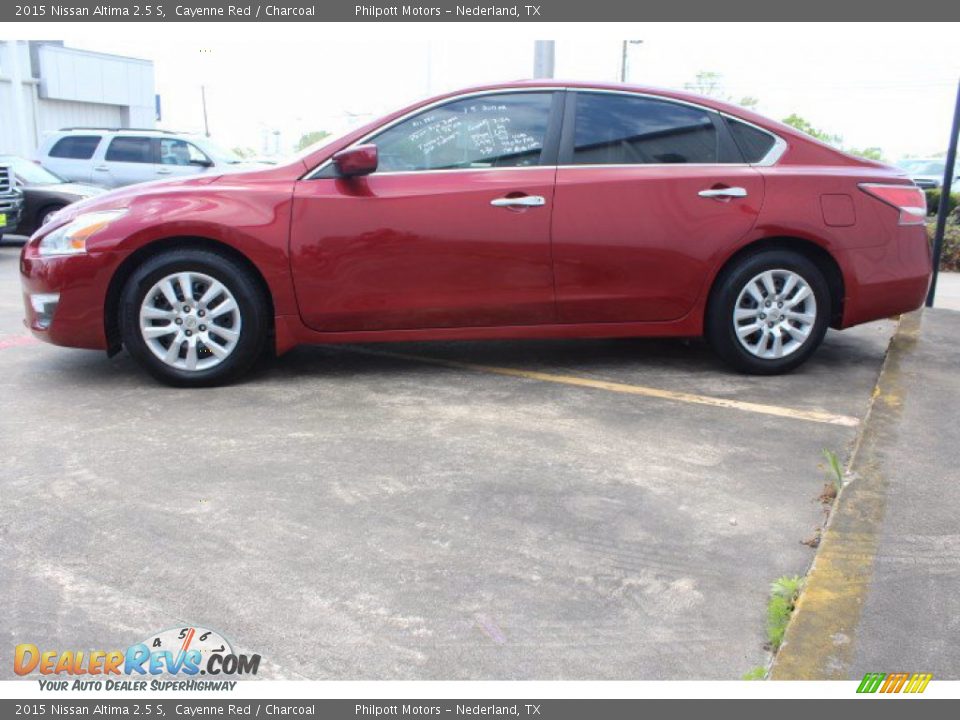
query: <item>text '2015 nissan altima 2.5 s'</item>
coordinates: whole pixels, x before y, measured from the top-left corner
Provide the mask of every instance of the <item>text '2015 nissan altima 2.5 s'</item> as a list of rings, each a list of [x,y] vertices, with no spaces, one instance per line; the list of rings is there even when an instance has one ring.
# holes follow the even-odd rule
[[[795,369],[814,352],[829,327],[843,328],[917,308],[927,292],[931,267],[923,194],[901,171],[846,154],[744,109],[686,93],[619,85],[524,81],[472,89],[418,103],[272,168],[133,186],[70,206],[33,236],[23,250],[21,266],[28,326],[37,336],[59,345],[127,351],[157,378],[178,385],[208,385],[236,379],[266,351],[281,353],[298,344],[452,339],[705,335],[720,357],[740,371],[770,375]]]

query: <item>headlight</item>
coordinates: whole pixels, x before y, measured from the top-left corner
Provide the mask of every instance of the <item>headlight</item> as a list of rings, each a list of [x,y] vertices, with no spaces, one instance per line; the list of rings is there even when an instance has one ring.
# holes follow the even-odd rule
[[[86,240],[126,213],[127,209],[116,209],[118,210],[99,211],[81,214],[72,221],[60,227],[43,237],[37,246],[39,255],[44,256],[71,255],[86,253]]]

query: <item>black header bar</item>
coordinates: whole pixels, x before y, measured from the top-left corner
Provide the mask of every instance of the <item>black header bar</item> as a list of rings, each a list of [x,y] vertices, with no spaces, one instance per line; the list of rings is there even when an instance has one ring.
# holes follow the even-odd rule
[[[859,25],[867,21],[937,21],[960,20],[960,3],[922,3],[918,5],[890,0],[807,0],[803,2],[772,2],[768,0],[680,0],[676,3],[657,0],[524,0],[518,3],[484,0],[457,2],[450,0],[429,0],[419,3],[388,2],[383,0],[280,0],[273,2],[206,0],[155,0],[148,2],[133,0],[79,0],[10,2],[6,0],[0,7],[0,21],[11,22],[292,22],[602,22],[705,21],[709,22],[792,21],[848,21],[852,36],[867,30]]]

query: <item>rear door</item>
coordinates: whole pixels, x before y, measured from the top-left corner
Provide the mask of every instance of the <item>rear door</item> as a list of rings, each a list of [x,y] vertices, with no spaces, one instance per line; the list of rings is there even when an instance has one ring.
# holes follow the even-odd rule
[[[690,311],[702,291],[716,255],[743,237],[753,227],[763,200],[764,184],[760,173],[745,163],[722,118],[714,111],[662,98],[621,92],[581,91],[568,94],[556,188],[552,230],[559,319],[565,323],[660,321],[676,320]]]
[[[158,143],[156,138],[145,136],[124,136],[113,136],[109,141],[102,162],[94,165],[94,172],[98,180],[103,176],[107,187],[115,188],[156,179],[158,152]]]

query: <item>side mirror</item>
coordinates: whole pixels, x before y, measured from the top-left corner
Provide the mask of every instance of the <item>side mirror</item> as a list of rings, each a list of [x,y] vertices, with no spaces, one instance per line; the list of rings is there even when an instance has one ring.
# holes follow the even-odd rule
[[[205,168],[209,168],[213,166],[213,162],[208,159],[194,159],[190,161],[190,165],[197,166]]]
[[[375,172],[378,166],[378,152],[376,144],[364,144],[340,151],[333,156],[333,163],[340,177],[355,177],[367,175]]]

